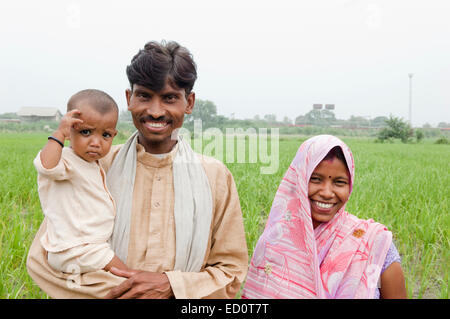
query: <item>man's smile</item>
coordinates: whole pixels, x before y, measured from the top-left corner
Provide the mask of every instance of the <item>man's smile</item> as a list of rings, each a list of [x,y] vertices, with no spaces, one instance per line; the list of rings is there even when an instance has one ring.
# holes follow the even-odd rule
[[[153,127],[163,127],[167,125],[167,123],[165,122],[150,122],[146,123],[148,126]]]
[[[144,125],[149,131],[154,132],[160,132],[165,130],[169,125],[169,123],[167,122],[143,122]]]
[[[149,131],[157,133],[158,132],[164,131],[164,129],[168,127],[172,122],[164,117],[161,117],[156,119],[150,116],[148,116],[143,118],[142,117],[141,121],[143,124]]]

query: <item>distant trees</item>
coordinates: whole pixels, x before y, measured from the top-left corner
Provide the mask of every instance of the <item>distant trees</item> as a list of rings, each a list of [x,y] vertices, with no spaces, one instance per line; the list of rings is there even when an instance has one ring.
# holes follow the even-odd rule
[[[370,120],[368,118],[360,116],[357,116],[351,115],[350,119],[347,121],[346,126],[353,127],[367,127],[371,126]]]
[[[365,127],[378,128],[385,127],[388,117],[384,116],[380,116],[370,119],[369,117],[357,116],[352,115],[348,120],[337,119],[333,111],[325,109],[320,110],[314,109],[304,115],[300,115],[296,117],[294,123],[297,125],[308,125],[325,126],[329,126],[333,125],[340,126],[346,128],[352,128]]]
[[[194,107],[192,113],[185,115],[184,127],[189,129],[193,129],[194,125],[194,121],[198,119],[202,121],[202,128],[205,129],[211,127],[222,127],[229,122],[229,119],[222,115],[217,115],[217,107],[213,101],[207,100],[196,99]]]
[[[274,114],[268,114],[264,115],[264,120],[268,123],[272,124],[276,124],[276,115]]]
[[[384,116],[377,116],[379,117],[375,117],[371,122],[371,126],[374,127],[382,127],[386,126],[386,122],[388,119],[388,117]]]
[[[207,100],[196,99],[194,107],[192,113],[185,116],[185,122],[187,126],[193,125],[194,120],[201,119],[203,127],[213,125],[216,121],[217,112],[217,108],[215,104],[211,101]]]
[[[391,115],[385,122],[387,126],[381,130],[378,134],[378,141],[384,141],[397,138],[401,140],[403,143],[407,143],[413,135],[413,130],[408,123],[401,119]]]
[[[290,125],[294,123],[293,122],[289,117],[285,116],[283,119],[283,122],[282,123],[286,125]]]
[[[277,114],[267,114],[261,115],[257,114],[248,119],[236,119],[233,112],[229,117],[217,114],[217,107],[215,103],[209,100],[196,99],[192,114],[186,114],[183,126],[189,130],[194,129],[194,121],[198,119],[202,120],[202,129],[207,129],[212,127],[221,129],[230,128],[263,128],[278,127],[281,134],[317,134],[325,132],[337,134],[344,131],[348,134],[360,134],[373,136],[377,136],[379,141],[387,141],[395,139],[399,139],[403,142],[409,142],[414,136],[418,143],[425,138],[436,137],[442,135],[441,130],[450,127],[450,123],[442,122],[438,123],[438,128],[432,128],[430,124],[424,124],[422,130],[413,130],[408,123],[399,118],[393,117],[379,116],[372,118],[368,116],[357,116],[353,115],[348,119],[337,119],[333,110],[325,109],[313,109],[292,119],[286,116],[277,120]],[[120,111],[119,118],[122,126],[126,125],[130,126],[132,120],[130,112],[126,109]],[[356,127],[364,130],[354,130]],[[11,114],[6,114],[5,118]],[[445,134],[450,134],[446,130]]]
[[[119,121],[132,121],[132,119],[131,112],[126,109],[122,110],[121,110],[119,114]]]
[[[0,118],[7,119],[16,119],[18,118],[17,113],[7,112],[9,113],[6,113],[0,114]]]
[[[295,124],[300,125],[305,124],[321,126],[328,126],[333,124],[336,120],[336,118],[333,112],[333,111],[326,109],[314,109],[304,114],[306,115],[301,115],[296,118],[295,120]]]
[[[415,130],[415,135],[417,142],[421,142],[423,140],[424,136],[424,134],[422,130]]]

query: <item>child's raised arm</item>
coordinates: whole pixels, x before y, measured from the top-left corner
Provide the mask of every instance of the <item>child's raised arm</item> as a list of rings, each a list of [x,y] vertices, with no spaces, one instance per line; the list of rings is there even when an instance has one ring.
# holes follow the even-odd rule
[[[40,156],[41,161],[44,168],[49,169],[54,168],[58,163],[61,157],[62,150],[62,146],[56,141],[50,138],[47,143],[41,151]],[[75,114],[82,114],[79,110],[75,109],[66,113],[62,119],[57,130],[51,136],[64,144],[64,141],[70,137],[70,129],[77,123],[83,123],[82,120],[74,117]]]

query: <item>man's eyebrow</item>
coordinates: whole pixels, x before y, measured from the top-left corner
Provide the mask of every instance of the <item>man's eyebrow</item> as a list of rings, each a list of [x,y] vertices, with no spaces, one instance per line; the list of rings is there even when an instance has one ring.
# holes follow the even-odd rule
[[[152,94],[152,93],[145,89],[141,88],[135,88],[133,91],[133,93],[139,93]]]
[[[180,96],[183,94],[179,93],[181,92],[175,91],[170,90],[170,91],[163,92],[162,95],[163,96],[169,96],[171,95]]]

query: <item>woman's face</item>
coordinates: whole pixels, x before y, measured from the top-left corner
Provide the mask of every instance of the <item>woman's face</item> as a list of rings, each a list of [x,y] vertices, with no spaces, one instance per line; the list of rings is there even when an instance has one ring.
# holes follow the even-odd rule
[[[321,223],[327,222],[331,220],[339,210],[348,200],[350,193],[350,179],[347,167],[342,161],[335,157],[330,160],[323,160],[315,169],[310,178],[308,189],[308,196],[310,201],[313,226],[315,228]]]

